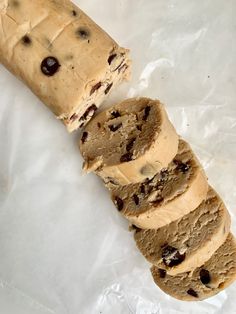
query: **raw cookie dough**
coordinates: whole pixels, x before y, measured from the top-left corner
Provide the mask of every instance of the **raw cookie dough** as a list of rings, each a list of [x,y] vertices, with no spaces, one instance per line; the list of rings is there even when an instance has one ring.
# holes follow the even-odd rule
[[[227,240],[203,266],[194,270],[193,273],[186,272],[175,276],[170,276],[163,270],[155,266],[152,267],[151,270],[155,283],[166,293],[175,298],[186,301],[199,301],[212,296],[220,292],[231,284],[236,278],[236,242],[232,234],[229,234]]]
[[[147,178],[151,178],[159,171],[168,165],[171,160],[175,157],[178,149],[178,136],[173,126],[169,120],[163,105],[157,100],[153,100],[146,98],[136,98],[127,100],[104,111],[97,115],[86,127],[80,141],[80,149],[85,161],[84,168],[87,172],[94,171],[107,183],[111,182],[122,185],[144,181]]]
[[[197,209],[168,225],[156,230],[152,229],[146,230],[135,228],[134,236],[137,246],[149,262],[155,265],[159,268],[166,270],[168,274],[173,275],[184,272],[191,271],[204,264],[225,241],[230,231],[230,216],[222,200],[211,187],[209,187],[207,199],[202,202]]]
[[[119,47],[117,43],[76,6],[67,0],[2,0],[0,6],[0,62],[5,65],[7,69],[27,84],[32,91],[55,113],[58,119],[62,120],[70,132],[87,123],[91,118],[111,89],[130,75],[130,61],[128,55],[128,50]]]
[[[206,197],[208,189],[208,185],[206,176],[199,162],[188,144],[184,141],[180,139],[178,153],[168,167],[155,175],[154,178],[143,183],[132,184],[123,187],[109,184],[112,194],[113,201],[117,208],[130,222],[139,227],[145,229],[157,229],[178,219],[189,213],[193,210],[197,208]]]

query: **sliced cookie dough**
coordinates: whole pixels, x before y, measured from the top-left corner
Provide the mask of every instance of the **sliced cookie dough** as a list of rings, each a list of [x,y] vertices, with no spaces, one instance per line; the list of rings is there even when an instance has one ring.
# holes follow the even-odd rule
[[[108,188],[111,189],[113,201],[119,211],[132,223],[138,227],[145,229],[156,229],[166,225],[182,217],[197,208],[206,197],[208,189],[208,185],[206,176],[199,162],[188,144],[184,141],[180,139],[179,144],[178,153],[168,167],[155,175],[151,180],[147,180],[143,183],[132,184],[125,186],[119,186],[109,183]]]
[[[173,126],[169,120],[163,105],[157,100],[153,100],[146,98],[134,98],[125,101],[99,114],[86,126],[80,142],[80,148],[82,155],[85,159],[84,168],[87,172],[94,171],[107,183],[111,182],[122,185],[144,181],[147,178],[151,178],[161,169],[167,166],[177,153],[178,147],[178,136]]]
[[[159,268],[165,270],[168,274],[173,275],[193,270],[198,267],[204,264],[225,241],[230,231],[230,216],[222,200],[210,186],[209,188],[207,198],[200,204],[198,208],[181,218],[159,229],[144,229],[134,228],[134,237],[138,248],[148,261]]]
[[[192,272],[187,272],[173,276],[167,274],[166,271],[155,266],[151,268],[152,275],[156,284],[166,293],[177,299],[187,301],[199,301],[210,297],[220,292],[234,282],[236,278],[236,241],[232,234],[229,235],[225,242],[205,264]]]
[[[0,5],[0,62],[10,71],[19,78],[54,112],[58,119],[62,120],[70,132],[85,125],[93,116],[95,112],[111,90],[118,84],[129,77],[130,69],[129,50],[119,47],[117,43],[82,11],[69,0],[60,1],[56,0],[9,0]]]

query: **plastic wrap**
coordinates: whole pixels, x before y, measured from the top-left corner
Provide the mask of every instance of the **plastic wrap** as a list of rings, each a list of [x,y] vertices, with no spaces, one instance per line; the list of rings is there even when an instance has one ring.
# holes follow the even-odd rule
[[[65,129],[28,89],[1,66],[0,71],[0,250],[0,312],[4,314],[98,314],[154,313],[165,314],[197,314],[236,313],[235,304],[236,284],[214,297],[203,302],[191,303],[177,301],[162,293],[152,280],[147,263],[136,248],[127,223],[114,208],[104,187],[95,175],[81,176],[82,160],[77,148],[78,132],[68,135]],[[235,104],[236,96],[235,81],[236,65],[235,22],[236,2],[219,0],[196,1],[192,0],[116,0],[74,1],[121,44],[131,49],[133,61],[133,80],[112,93],[107,101],[107,105],[131,96],[146,96],[159,99],[167,105],[168,112],[179,133],[190,142],[205,167],[210,182],[224,199],[232,215],[232,228],[236,233],[236,109]]]

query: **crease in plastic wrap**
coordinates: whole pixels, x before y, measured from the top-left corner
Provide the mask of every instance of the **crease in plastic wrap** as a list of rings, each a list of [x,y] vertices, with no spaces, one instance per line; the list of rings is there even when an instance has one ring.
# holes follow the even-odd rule
[[[0,312],[4,314],[89,314],[93,313],[111,314],[130,313],[149,314],[153,313],[166,314],[188,313],[197,314],[236,313],[235,304],[236,284],[218,295],[203,302],[189,303],[174,300],[160,291],[153,282],[149,270],[150,266],[136,249],[132,235],[128,230],[128,224],[116,211],[109,198],[108,193],[95,175],[81,176],[82,160],[77,147],[78,132],[70,136],[65,129],[28,89],[1,66],[0,71],[0,219]],[[211,184],[220,193],[232,215],[232,230],[236,233],[236,79],[236,46],[235,42],[236,28],[235,18],[236,4],[234,0],[208,0],[204,1],[186,0],[116,0],[74,1],[122,45],[131,48],[133,63],[133,80],[111,94],[105,105],[133,96],[146,96],[159,99],[166,104],[168,112],[179,133],[190,142],[204,166]]]

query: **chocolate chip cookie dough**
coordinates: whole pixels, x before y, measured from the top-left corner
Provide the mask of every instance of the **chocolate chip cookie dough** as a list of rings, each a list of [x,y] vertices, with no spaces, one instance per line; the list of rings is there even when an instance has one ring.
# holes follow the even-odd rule
[[[230,216],[222,200],[210,186],[209,189],[207,199],[203,201],[197,209],[182,218],[156,230],[152,229],[143,230],[143,229],[134,228],[134,236],[137,246],[149,262],[161,269],[164,269],[168,274],[173,275],[193,270],[198,267],[204,264],[225,241],[230,231]]]
[[[87,172],[94,171],[107,183],[111,182],[115,184],[124,185],[143,181],[147,178],[152,178],[158,171],[167,166],[177,153],[178,147],[178,136],[167,116],[164,106],[157,100],[153,100],[146,98],[135,98],[127,100],[104,111],[99,114],[86,126],[80,142],[80,150],[85,161],[84,168]]]
[[[152,179],[148,179],[143,183],[132,184],[122,187],[109,183],[109,188],[111,189],[113,201],[117,208],[130,222],[139,227],[145,229],[156,229],[166,225],[182,217],[198,207],[206,197],[208,189],[208,185],[206,176],[199,162],[188,144],[184,141],[180,139],[179,144],[178,153],[168,167],[155,175]]]
[[[86,124],[91,118],[111,89],[121,82],[129,77],[130,69],[130,61],[128,55],[128,50],[119,47],[116,42],[76,6],[67,0],[2,0],[0,4],[0,61],[10,71],[27,84],[34,93],[54,112],[58,119],[62,120],[70,132]]]
[[[236,242],[231,233],[224,243],[204,265],[196,269],[191,273],[187,272],[173,276],[168,275],[166,271],[155,266],[152,267],[151,270],[155,283],[165,292],[175,298],[186,301],[199,301],[205,299],[214,295],[226,288],[236,280]]]

